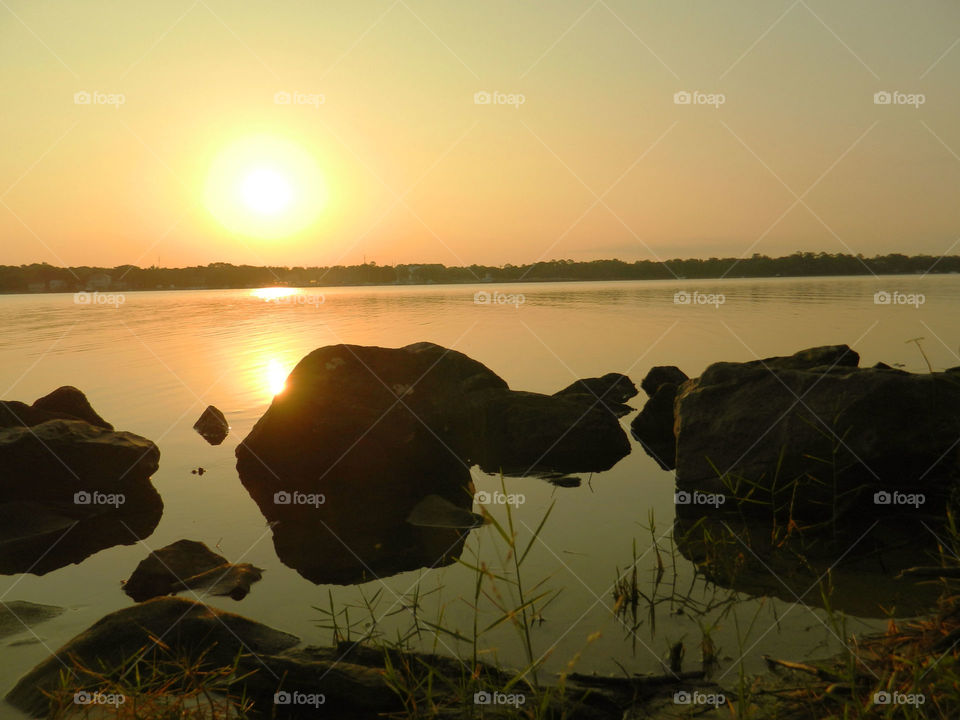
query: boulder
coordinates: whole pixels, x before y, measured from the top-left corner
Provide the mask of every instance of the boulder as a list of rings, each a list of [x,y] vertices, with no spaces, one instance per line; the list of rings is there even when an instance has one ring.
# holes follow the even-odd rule
[[[201,660],[205,667],[230,667],[241,653],[266,656],[280,653],[300,643],[297,637],[240,616],[180,598],[158,598],[111,613],[74,638],[24,676],[6,696],[6,700],[24,712],[45,717],[51,702],[49,695],[64,691],[70,697],[76,691],[97,689],[103,680],[81,668],[123,668],[142,653],[147,660],[139,666],[141,673],[160,665],[149,662],[152,657],[165,658],[170,654]],[[65,665],[72,670],[67,677],[65,690],[61,683],[61,676],[66,675]]]
[[[239,601],[248,594],[251,584],[262,579],[262,570],[246,563],[231,564],[223,557],[213,552],[204,543],[183,539],[153,552],[139,564],[124,585],[124,592],[137,602],[186,590],[205,590],[209,595],[228,596]]]
[[[199,433],[210,445],[220,445],[228,435],[230,428],[225,416],[219,409],[210,404],[204,411],[193,426],[193,429]]]
[[[297,474],[315,476],[343,462],[345,452],[369,455],[372,448],[399,461],[408,453],[421,454],[431,444],[439,445],[439,453],[494,471],[506,466],[527,471],[600,471],[608,469],[629,452],[629,444],[618,422],[600,407],[596,398],[580,394],[553,396],[511,391],[503,380],[480,363],[458,352],[426,342],[395,349],[344,345],[329,346],[311,352],[294,368],[287,380],[287,389],[280,394],[237,449],[238,468],[267,467],[281,475]]]
[[[844,345],[807,349],[794,355],[744,363],[715,363],[698,378],[683,383],[676,398],[674,431],[677,443],[677,485],[680,490],[723,494],[738,500],[741,510],[823,520],[844,515],[870,517],[885,511],[913,514],[940,512],[957,479],[960,462],[956,441],[960,433],[960,375],[948,372],[917,374],[886,368],[858,368],[858,355]],[[896,495],[924,494],[924,505],[897,503]]]
[[[151,441],[128,432],[115,431],[95,413],[76,388],[62,388],[29,406],[12,400],[1,404],[0,416],[0,573],[32,572],[39,575],[67,564],[78,562],[97,551],[118,544],[131,544],[151,534],[162,514],[162,502],[149,480],[158,467],[159,451]],[[86,416],[82,420],[63,409]]]
[[[641,381],[641,387],[651,399],[662,384],[671,384],[679,386],[683,382],[688,379],[688,376],[676,366],[654,366]]]

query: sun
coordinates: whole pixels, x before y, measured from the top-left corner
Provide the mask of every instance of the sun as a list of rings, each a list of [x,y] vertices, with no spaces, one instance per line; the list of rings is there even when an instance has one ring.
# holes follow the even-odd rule
[[[205,186],[205,204],[212,215],[230,232],[250,237],[274,239],[289,237],[301,232],[315,223],[327,204],[327,191],[321,171],[312,155],[302,146],[284,138],[264,135],[253,135],[234,142],[221,149],[211,163]]]
[[[274,214],[280,212],[289,207],[293,197],[293,193],[289,180],[281,173],[268,168],[260,168],[249,173],[243,181],[242,188],[243,199],[246,205],[256,212],[263,214]]]

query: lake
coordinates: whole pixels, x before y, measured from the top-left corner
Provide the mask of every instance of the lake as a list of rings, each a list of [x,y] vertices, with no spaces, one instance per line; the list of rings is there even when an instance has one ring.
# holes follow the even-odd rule
[[[552,393],[580,378],[622,371],[638,383],[653,365],[677,365],[692,377],[718,360],[745,361],[822,345],[847,343],[860,353],[862,367],[881,361],[917,372],[938,369],[960,365],[960,276],[755,279],[751,280],[317,288],[286,292],[231,290],[140,292],[78,304],[70,294],[0,296],[0,376],[4,398],[30,402],[64,384],[83,389],[95,409],[118,429],[144,435],[161,447],[160,469],[152,479],[165,504],[160,525],[143,543],[111,548],[45,575],[0,576],[0,598],[63,606],[67,612],[34,628],[39,641],[25,631],[3,639],[0,685],[5,693],[20,675],[104,614],[131,605],[120,584],[149,552],[182,538],[201,541],[233,562],[248,562],[266,570],[246,599],[206,598],[209,603],[286,630],[315,645],[331,642],[330,618],[321,611],[374,603],[380,630],[389,636],[410,626],[413,610],[423,620],[469,631],[474,573],[464,564],[407,572],[357,585],[315,585],[281,562],[274,551],[269,526],[236,475],[234,451],[281,388],[287,372],[311,349],[339,343],[396,347],[424,340],[453,348],[487,365],[516,389]],[[547,670],[558,671],[580,652],[580,672],[661,672],[672,645],[684,642],[687,667],[698,667],[704,621],[722,660],[714,677],[724,684],[735,681],[740,662],[749,673],[763,669],[763,653],[797,660],[828,655],[840,646],[822,611],[780,598],[733,594],[708,582],[670,544],[674,516],[673,473],[664,471],[632,440],[632,453],[607,472],[583,476],[580,487],[557,487],[541,478],[504,478],[508,492],[524,496],[513,518],[523,547],[552,503],[554,508],[524,562],[524,584],[561,591],[532,624],[535,654],[548,653]],[[636,558],[640,589],[651,594],[657,557],[652,538],[657,538],[665,571],[652,618],[644,606],[636,623],[613,613],[615,580]],[[462,558],[498,569],[508,562],[492,525],[470,531]],[[526,665],[515,631],[506,622],[483,637],[482,644],[504,664]],[[191,427],[208,403],[223,410],[233,429],[222,446],[209,446]],[[870,605],[871,576],[867,576],[849,609],[848,632],[883,628],[886,623]],[[448,653],[464,651],[450,635],[435,635],[422,623],[417,646]],[[353,608],[337,622],[351,624],[354,640],[367,630],[367,612]],[[478,491],[500,490],[501,479],[472,469]],[[727,612],[699,618],[691,609],[713,603]],[[638,409],[646,399],[642,392],[629,403]]]

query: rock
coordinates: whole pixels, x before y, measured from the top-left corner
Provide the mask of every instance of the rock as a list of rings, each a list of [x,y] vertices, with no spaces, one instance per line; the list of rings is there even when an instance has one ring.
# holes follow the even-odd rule
[[[131,544],[151,534],[162,514],[162,501],[148,479],[158,467],[159,451],[151,441],[131,433],[115,431],[94,412],[76,388],[61,388],[30,406],[14,401],[3,402],[0,414],[0,521],[0,573],[29,572],[39,574],[79,561],[96,551],[118,544]],[[88,419],[67,418],[63,408],[85,415]]]
[[[240,479],[273,527],[275,548],[283,561],[314,582],[354,582],[387,573],[452,562],[457,557],[466,534],[461,528],[427,527],[406,522],[416,506],[433,494],[466,513],[472,507],[473,489],[468,467],[476,463],[485,471],[525,474],[606,470],[630,451],[629,443],[616,418],[593,397],[580,394],[553,396],[513,391],[492,371],[466,355],[425,342],[396,349],[343,345],[325,347],[309,353],[290,373],[285,388],[235,451]]]
[[[45,716],[51,701],[45,693],[66,692],[69,697],[78,690],[99,688],[98,679],[80,670],[79,666],[91,668],[121,668],[143,652],[147,656],[140,667],[145,674],[151,666],[150,656],[167,657],[157,644],[157,639],[175,652],[196,659],[202,658],[206,667],[226,667],[231,665],[241,653],[252,653],[258,656],[278,654],[298,644],[299,638],[240,616],[180,598],[158,598],[111,613],[74,638],[24,676],[6,696],[6,700],[24,712]],[[64,663],[69,663],[75,671],[68,676],[66,691],[61,687],[61,675],[65,673]]]
[[[83,420],[95,426],[102,427],[108,430],[115,429],[95,412],[83,392],[72,386],[62,386],[49,394],[35,401],[32,406],[35,409],[51,413],[62,419],[76,419]]]
[[[554,394],[554,397],[569,396],[580,396],[597,401],[619,417],[630,412],[631,408],[625,404],[627,400],[637,395],[638,391],[628,376],[618,373],[609,373],[601,377],[581,379]]]
[[[58,702],[72,705],[75,692],[122,692],[131,708],[145,705],[135,687],[155,687],[183,681],[182,675],[171,675],[173,667],[192,667],[191,674],[222,678],[222,692],[251,701],[253,716],[289,720],[322,716],[355,720],[377,717],[406,716],[404,702],[442,709],[442,717],[474,716],[474,688],[504,688],[517,677],[516,671],[501,670],[478,661],[470,667],[470,683],[464,688],[463,661],[434,654],[414,654],[352,642],[330,647],[302,647],[298,638],[237,615],[180,598],[158,598],[107,615],[35,667],[7,694],[6,700],[24,713],[46,717]],[[676,688],[709,688],[697,672],[672,676],[603,677],[572,674],[562,688],[543,684],[544,717],[565,717],[571,720],[619,720],[632,705],[642,708],[653,699],[670,697]],[[420,687],[397,689],[388,679],[388,663],[394,673],[400,668],[428,668],[434,682],[431,690]],[[483,708],[484,717],[517,717],[516,707],[491,705]],[[533,705],[530,687],[517,682],[510,692],[523,694],[528,708]]]
[[[6,601],[0,603],[0,638],[4,638],[24,632],[36,625],[60,615],[64,612],[64,608],[21,601]]]
[[[212,551],[204,543],[188,540],[180,540],[152,553],[140,563],[124,585],[124,592],[137,602],[186,590],[206,590],[210,595],[229,596],[237,601],[248,595],[251,584],[262,579],[262,570],[246,563],[236,565],[228,563],[226,559]]]
[[[193,429],[199,433],[210,445],[220,445],[228,435],[230,428],[225,416],[219,409],[210,404],[204,411],[194,425]]]
[[[660,385],[667,383],[679,386],[689,377],[681,370],[675,366],[654,366],[641,381],[641,387],[651,399]]]
[[[548,396],[518,391],[489,394],[486,400],[485,424],[476,426],[471,434],[472,447],[466,458],[475,462],[486,472],[521,476],[547,472],[599,472],[609,469],[630,452],[630,445],[615,416],[594,397],[581,395]]]
[[[924,493],[923,513],[942,512],[946,497],[958,479],[958,452],[955,441],[960,433],[960,379],[953,373],[912,374],[885,368],[858,369],[856,353],[845,346],[807,349],[789,357],[742,363],[715,363],[700,377],[682,384],[675,405],[675,433],[677,441],[677,485],[681,490],[720,493],[738,500],[743,511],[825,520],[847,514],[853,517],[870,517],[887,510],[917,514],[917,506],[874,504],[875,492]]]
[[[676,466],[676,440],[674,434],[674,403],[679,387],[676,383],[662,382],[657,388],[641,410],[631,423],[631,431],[648,455],[654,459],[663,470],[673,470]]]

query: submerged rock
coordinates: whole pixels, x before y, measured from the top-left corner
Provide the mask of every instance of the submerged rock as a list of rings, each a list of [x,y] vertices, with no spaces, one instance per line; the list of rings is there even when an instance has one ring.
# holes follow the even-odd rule
[[[21,601],[6,601],[0,603],[0,639],[24,632],[36,625],[59,616],[64,612],[64,608]]]
[[[741,511],[825,520],[845,515],[862,518],[892,512],[915,517],[942,512],[948,496],[960,477],[960,456],[956,442],[960,432],[960,377],[952,372],[913,374],[886,368],[857,368],[858,355],[844,345],[807,349],[790,356],[743,363],[715,362],[700,377],[682,384],[675,405],[675,432],[677,444],[677,485],[680,490],[722,494],[738,501]]]
[[[27,572],[39,574],[79,561],[100,550],[118,544],[131,544],[149,535],[158,523],[164,506],[149,479],[158,467],[159,451],[151,441],[131,433],[115,431],[95,413],[76,388],[62,388],[29,406],[13,401],[0,403],[0,574]],[[85,415],[83,420],[70,413]]]
[[[124,585],[124,592],[138,603],[159,596],[173,594],[185,590],[205,590],[209,595],[228,596],[238,601],[249,593],[251,584],[262,579],[262,570],[246,563],[231,564],[223,557],[213,552],[204,543],[183,539],[153,552],[139,564]]]
[[[224,415],[219,409],[210,404],[204,411],[193,426],[193,429],[199,433],[210,445],[220,445],[229,433],[230,427]]]

